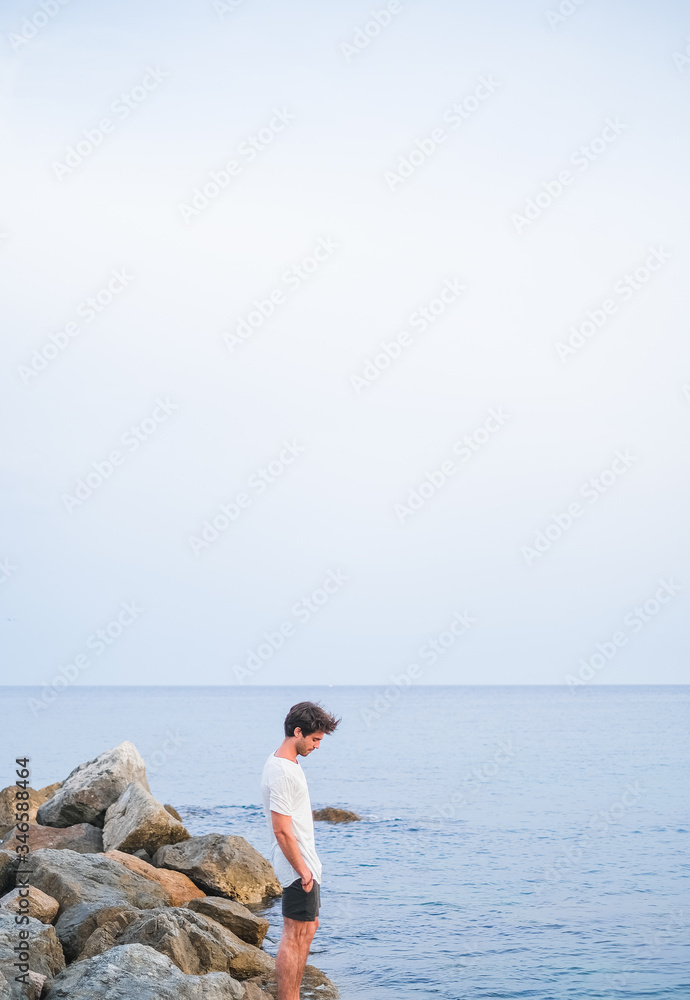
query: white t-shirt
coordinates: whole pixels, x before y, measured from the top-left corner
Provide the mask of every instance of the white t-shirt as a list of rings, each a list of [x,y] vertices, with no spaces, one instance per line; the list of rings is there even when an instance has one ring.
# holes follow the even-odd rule
[[[297,841],[300,851],[316,882],[321,883],[322,866],[315,849],[313,817],[306,777],[300,764],[282,757],[277,757],[272,753],[265,762],[261,780],[263,803],[271,840],[271,863],[282,886],[288,886],[301,875],[292,866],[279,847],[272,825],[271,810],[292,817],[292,829]]]

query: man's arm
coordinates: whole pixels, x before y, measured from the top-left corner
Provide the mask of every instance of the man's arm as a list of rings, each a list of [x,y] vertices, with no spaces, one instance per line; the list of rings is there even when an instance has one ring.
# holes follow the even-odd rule
[[[313,881],[313,875],[300,853],[299,846],[292,829],[292,816],[279,813],[271,810],[271,817],[273,829],[278,844],[282,852],[292,866],[299,874],[302,880],[302,886],[306,891],[310,891]]]

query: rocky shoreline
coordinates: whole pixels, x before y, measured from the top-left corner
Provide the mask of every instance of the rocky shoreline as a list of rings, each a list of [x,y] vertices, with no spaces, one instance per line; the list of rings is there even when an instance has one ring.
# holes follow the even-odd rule
[[[75,768],[65,780],[22,797],[29,822],[16,824],[17,790],[15,785],[0,791],[0,985],[0,1000],[212,1000],[266,1000],[277,996],[274,959],[261,947],[270,924],[251,909],[283,894],[271,864],[242,837],[215,833],[191,837],[174,807],[158,802],[150,792],[143,759],[133,744],[126,742]],[[301,994],[303,1000],[338,1000],[337,987],[315,967],[306,965]],[[29,845],[28,864],[18,864],[17,848]]]

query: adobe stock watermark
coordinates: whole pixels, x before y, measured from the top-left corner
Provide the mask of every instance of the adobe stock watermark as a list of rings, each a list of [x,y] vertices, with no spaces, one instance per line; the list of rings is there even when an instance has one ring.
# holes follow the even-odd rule
[[[690,34],[686,38],[686,43],[684,49],[681,51],[674,51],[672,57],[675,65],[679,72],[684,73],[690,66]]]
[[[0,562],[0,584],[7,582],[17,571],[17,566],[11,563],[9,557],[4,557]]]
[[[147,774],[154,775],[160,772],[168,761],[176,756],[181,747],[189,743],[189,739],[185,736],[181,736],[179,728],[173,733],[170,729],[166,732],[164,740],[160,748],[156,750],[145,758],[145,766]]]
[[[106,457],[91,463],[91,469],[76,482],[73,493],[63,493],[61,499],[67,513],[71,514],[89,500],[102,485],[112,477],[117,468],[122,467],[129,455],[137,452],[143,443],[147,442],[163,423],[179,408],[179,404],[172,402],[169,397],[158,397],[150,414],[143,418],[139,423],[131,425],[121,435],[118,443],[123,447],[111,450]]]
[[[402,691],[408,689],[421,678],[429,667],[434,666],[457,641],[460,637],[466,634],[477,622],[477,618],[466,610],[455,613],[447,628],[425,642],[418,648],[416,656],[423,663],[413,662],[400,674],[393,673],[389,675],[392,684],[386,686],[382,694],[377,695],[367,706],[360,709],[360,714],[368,729],[374,720],[379,720],[401,696]]]
[[[110,648],[140,617],[145,611],[135,600],[121,603],[119,612],[103,627],[97,629],[87,637],[84,644],[89,653],[80,652],[71,661],[62,667],[50,681],[42,683],[43,691],[39,699],[30,697],[27,702],[29,708],[35,717],[58,698],[62,690],[74,684],[82,673],[93,665],[94,661]]]
[[[640,289],[644,287],[653,274],[661,270],[672,255],[662,247],[651,246],[647,257],[631,272],[627,273],[613,285],[613,294],[602,301],[593,309],[586,311],[584,320],[577,326],[571,324],[567,340],[556,342],[555,349],[561,361],[565,362],[574,355],[606,325],[611,317],[617,313],[621,304],[630,301]]]
[[[544,529],[539,529],[535,532],[532,545],[524,545],[519,549],[527,566],[531,567],[537,560],[542,558],[564,534],[572,528],[576,520],[582,517],[588,509],[578,501],[572,501],[567,506],[566,511],[551,514],[551,519]],[[627,473],[638,458],[627,449],[618,449],[611,464],[601,472],[587,480],[579,489],[579,495],[586,499],[588,504],[595,504]]]
[[[412,149],[399,157],[396,169],[385,171],[383,176],[389,191],[393,192],[415,174],[419,168],[429,160],[449,137],[450,132],[458,129],[479,110],[483,103],[489,100],[496,92],[502,83],[490,74],[480,76],[470,94],[451,105],[441,114],[441,119],[450,129],[439,126],[433,129],[427,137],[415,139]]]
[[[350,375],[350,382],[357,394],[372,385],[392,364],[400,358],[404,350],[413,345],[415,336],[423,333],[447,312],[448,307],[454,303],[467,288],[459,278],[447,278],[439,291],[422,306],[411,313],[407,321],[412,330],[405,329],[391,339],[380,343],[381,351],[365,360],[360,374]]]
[[[414,487],[409,489],[405,502],[395,502],[393,509],[401,523],[416,513],[458,473],[459,467],[454,458],[446,458],[439,467],[425,473],[423,479]],[[511,418],[501,407],[490,409],[487,416],[481,425],[468,434],[464,435],[453,444],[451,451],[464,464],[471,460],[487,443]]]
[[[63,155],[63,160],[54,160],[51,166],[58,180],[62,181],[65,177],[71,175],[103,142],[106,136],[114,132],[119,122],[128,119],[134,110],[140,107],[170,74],[157,67],[148,66],[139,82],[128,91],[120,94],[110,105],[109,110],[116,118],[102,117],[96,125],[83,130],[81,138],[73,145],[67,146]]]
[[[193,188],[191,197],[187,201],[178,203],[178,210],[183,221],[188,224],[204,212],[207,207],[220,196],[236,177],[240,175],[245,165],[251,163],[272,144],[276,137],[292,124],[296,116],[284,108],[273,108],[273,113],[267,124],[241,142],[235,158],[229,159],[219,170],[212,170],[207,174],[208,179]]]
[[[29,17],[25,17],[18,32],[10,33],[6,36],[9,43],[15,53],[19,52],[37,36],[61,11],[71,0],[40,0],[36,10]]]
[[[566,847],[544,871],[543,880],[536,886],[535,893],[541,896],[549,885],[558,882],[584,860],[587,853],[595,846],[598,839],[607,834],[612,826],[620,822],[629,810],[637,806],[642,795],[646,794],[646,789],[641,788],[639,780],[632,782],[627,782],[624,790],[620,797],[606,808],[591,814],[588,820],[587,829],[578,838],[575,847]]]
[[[401,0],[389,0],[385,7],[380,9],[371,9],[370,14],[370,19],[361,26],[357,26],[350,41],[341,43],[340,50],[348,63],[367,48],[375,38],[379,37],[384,29],[390,25],[394,17],[404,9]]]
[[[213,0],[213,7],[218,16],[221,21],[224,20],[227,15],[232,13],[246,1],[244,0]]]
[[[124,268],[112,270],[108,281],[93,295],[88,297],[78,304],[75,311],[80,320],[84,320],[81,324],[74,320],[68,322],[59,330],[48,335],[48,339],[41,347],[33,349],[30,361],[26,364],[16,366],[18,373],[24,385],[44,371],[61,353],[65,351],[76,337],[113,303],[135,278]]]
[[[527,228],[531,227],[554,202],[558,200],[575,181],[577,177],[569,168],[560,169],[555,179],[542,181],[541,188],[535,196],[526,200],[520,212],[513,212],[510,217],[517,234],[522,235]],[[573,151],[569,158],[569,163],[578,168],[580,176],[608,150],[629,127],[627,123],[622,122],[618,116],[610,116],[605,121],[604,127],[599,134]]]
[[[590,683],[597,674],[601,670],[616,657],[620,649],[627,645],[630,637],[637,634],[658,615],[662,608],[673,600],[683,589],[681,585],[671,580],[660,579],[656,591],[640,605],[627,612],[623,619],[624,628],[619,629],[602,642],[596,643],[596,650],[587,658],[580,658],[577,675],[568,673],[563,680],[573,690]]]
[[[575,14],[579,8],[585,4],[588,0],[562,0],[555,9],[549,9],[545,11],[546,20],[550,27],[555,30],[562,24]]]
[[[247,489],[236,494],[227,502],[220,505],[217,511],[204,521],[198,533],[190,536],[188,540],[193,553],[198,556],[212,544],[237,521],[244,511],[251,506],[255,498],[265,493],[306,450],[305,446],[299,444],[295,439],[284,441],[280,452],[264,466],[259,467],[251,473],[247,481]]]
[[[234,663],[233,672],[238,683],[242,684],[264,666],[285,643],[297,634],[297,625],[306,625],[342,588],[350,578],[340,569],[329,571],[326,577],[314,591],[293,604],[290,610],[291,617],[282,621],[274,631],[265,632],[262,637],[263,641],[254,649],[247,649],[244,664]]]
[[[281,284],[276,286],[268,293],[266,298],[253,300],[251,309],[237,320],[233,330],[226,332],[223,336],[223,340],[231,353],[254,335],[254,334],[274,312],[286,303],[291,293],[296,292],[332,255],[341,246],[330,237],[321,237],[308,255],[285,270],[281,277]]]

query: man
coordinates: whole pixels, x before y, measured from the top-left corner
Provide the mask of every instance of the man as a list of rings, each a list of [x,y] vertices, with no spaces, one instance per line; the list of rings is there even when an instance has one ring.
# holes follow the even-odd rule
[[[261,789],[265,813],[271,837],[271,862],[283,889],[282,902],[283,932],[276,958],[276,975],[278,987],[278,1000],[300,1000],[300,986],[311,943],[319,923],[320,889],[322,866],[315,849],[313,818],[306,777],[296,757],[305,757],[318,748],[324,735],[333,733],[340,721],[314,702],[300,702],[290,709],[284,721],[285,738],[278,749],[265,761],[261,782]]]

